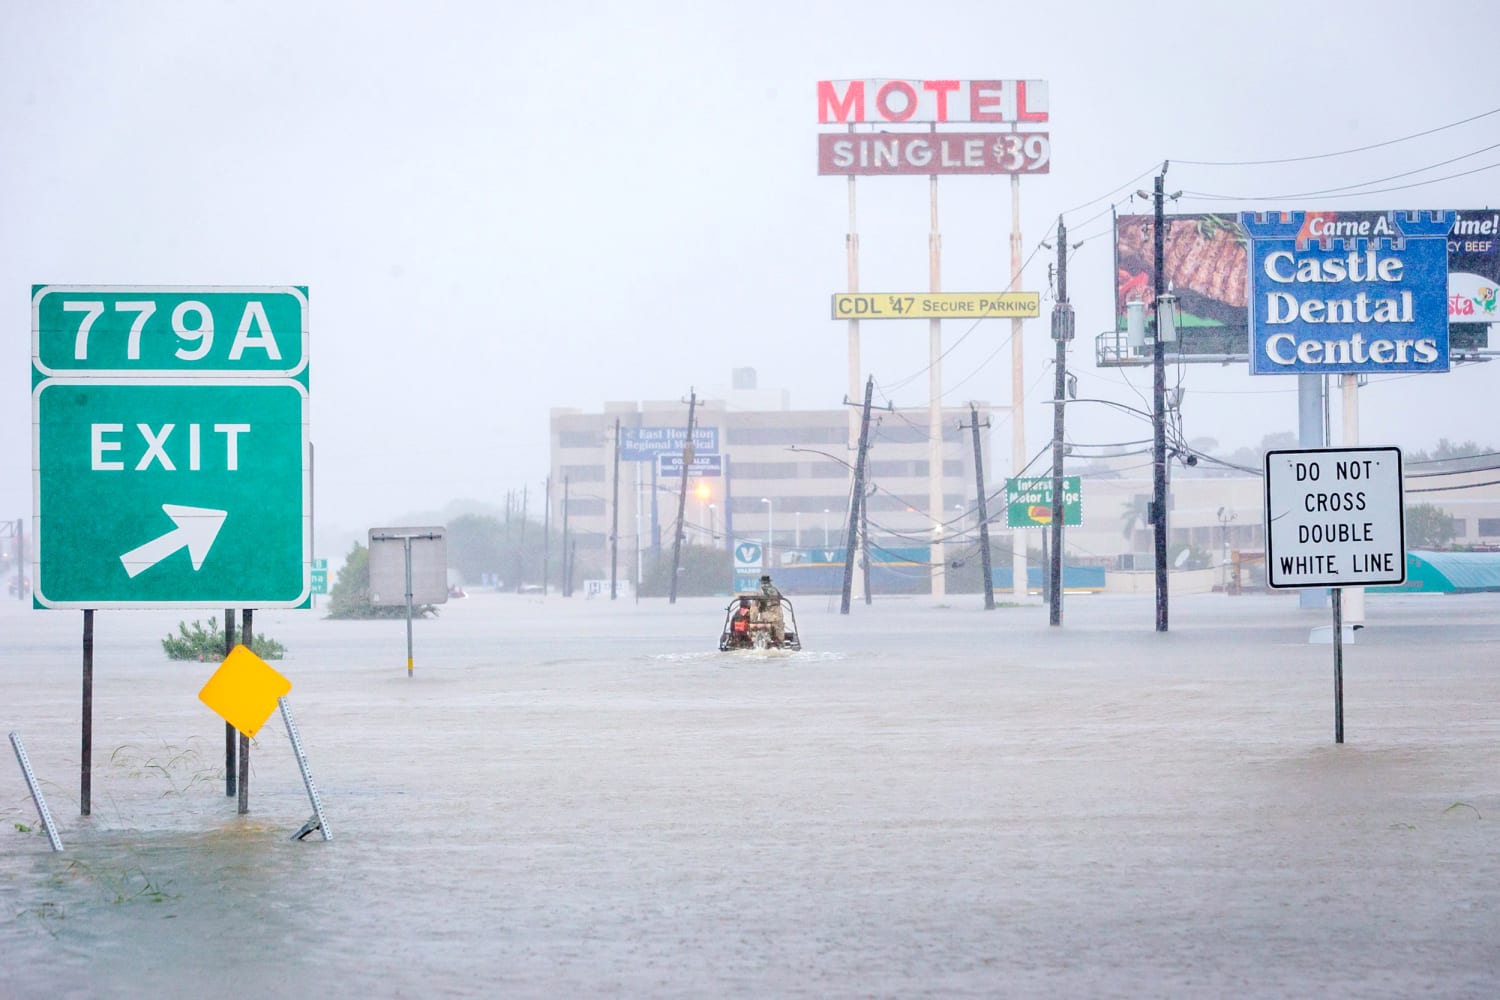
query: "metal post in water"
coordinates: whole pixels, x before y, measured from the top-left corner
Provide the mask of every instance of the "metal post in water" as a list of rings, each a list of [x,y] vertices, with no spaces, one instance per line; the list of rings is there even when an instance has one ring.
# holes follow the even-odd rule
[[[48,835],[52,848],[56,852],[62,852],[64,848],[30,763],[19,734],[11,731],[9,737],[36,807],[42,824]]]
[[[406,628],[408,653],[408,673],[409,679],[413,674],[413,634],[412,629],[413,607],[412,561],[411,536],[403,536],[405,565]]]
[[[1331,590],[1332,605],[1334,666],[1335,734],[1335,742],[1341,745],[1344,741],[1342,665],[1343,652],[1342,647],[1342,611],[1341,588],[1334,586]]]
[[[90,815],[91,807],[92,698],[93,692],[94,609],[85,609],[83,613],[82,660],[81,754],[80,815]]]
[[[324,841],[329,841],[333,839],[326,820],[319,795],[311,777],[310,770],[300,738],[292,717],[290,706],[285,696],[278,699],[278,703],[314,812],[314,816],[292,839],[299,840],[311,833],[314,828],[319,830]]]
[[[237,793],[237,756],[236,752],[237,732],[231,723],[225,721],[225,797],[235,797]],[[235,645],[235,610],[230,608],[225,610],[225,656],[227,657]]]
[[[249,738],[242,731],[238,736],[238,795],[237,810],[239,815],[247,815],[249,810],[248,796],[249,778]],[[242,643],[248,649],[252,649],[253,627],[253,609],[244,609],[242,617]]]

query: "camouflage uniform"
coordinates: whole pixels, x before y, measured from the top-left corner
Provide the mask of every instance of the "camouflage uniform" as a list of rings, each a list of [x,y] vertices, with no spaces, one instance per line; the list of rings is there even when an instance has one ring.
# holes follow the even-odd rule
[[[783,645],[785,640],[784,618],[781,606],[781,595],[778,589],[774,587],[769,576],[762,576],[761,581],[761,599],[764,603],[765,610],[762,614],[763,620],[770,622],[772,626],[772,637],[778,646]]]

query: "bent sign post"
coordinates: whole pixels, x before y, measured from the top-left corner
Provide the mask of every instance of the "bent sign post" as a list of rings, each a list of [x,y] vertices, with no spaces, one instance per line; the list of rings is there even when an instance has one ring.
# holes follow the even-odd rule
[[[1265,455],[1267,585],[1279,589],[1331,587],[1335,678],[1335,742],[1343,743],[1341,588],[1348,586],[1398,585],[1404,582],[1406,565],[1401,454],[1398,448],[1275,450]]]

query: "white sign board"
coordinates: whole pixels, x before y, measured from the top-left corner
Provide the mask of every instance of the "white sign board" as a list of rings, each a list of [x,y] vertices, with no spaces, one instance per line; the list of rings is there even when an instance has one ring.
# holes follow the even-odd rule
[[[377,606],[405,606],[409,570],[413,604],[421,605],[446,603],[448,593],[445,527],[393,527],[370,529],[368,557],[370,604]]]
[[[1357,448],[1271,451],[1265,455],[1267,582],[1273,588],[1287,588],[1398,585],[1405,581],[1404,511],[1401,454],[1397,448]]]

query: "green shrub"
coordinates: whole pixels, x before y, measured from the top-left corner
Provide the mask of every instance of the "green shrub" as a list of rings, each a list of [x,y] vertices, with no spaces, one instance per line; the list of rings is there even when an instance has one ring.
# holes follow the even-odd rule
[[[170,635],[162,640],[163,649],[170,659],[209,662],[222,660],[225,656],[225,634],[214,617],[209,617],[206,629],[200,622],[195,620],[190,628],[185,622],[179,622],[178,635]],[[251,651],[264,660],[284,658],[285,648],[280,642],[259,634],[254,634],[250,645]]]

